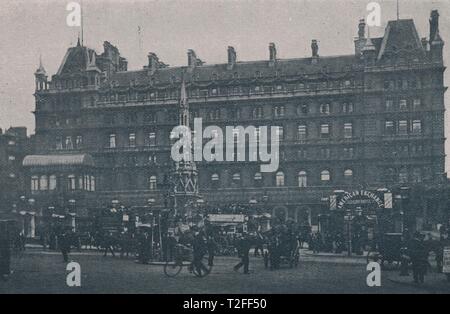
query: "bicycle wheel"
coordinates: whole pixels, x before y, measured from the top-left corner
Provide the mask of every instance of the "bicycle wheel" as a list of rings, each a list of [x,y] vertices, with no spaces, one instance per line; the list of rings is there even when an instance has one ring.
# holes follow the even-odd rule
[[[192,271],[196,277],[200,277],[201,278],[207,276],[211,272],[212,268],[212,266],[208,266],[207,259],[203,258],[201,264],[202,262],[202,268],[201,266],[198,270],[195,266],[192,268]]]
[[[171,262],[167,262],[164,266],[164,272],[166,276],[170,277],[174,277],[178,275],[181,272],[183,265],[179,263]]]

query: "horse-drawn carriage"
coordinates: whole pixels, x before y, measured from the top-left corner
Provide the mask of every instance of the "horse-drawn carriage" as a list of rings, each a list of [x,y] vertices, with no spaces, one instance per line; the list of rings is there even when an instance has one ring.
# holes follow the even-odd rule
[[[367,255],[367,263],[372,262],[376,262],[380,263],[381,267],[385,267],[386,261],[390,265],[397,267],[400,265],[402,258],[404,248],[403,237],[402,233],[384,233],[374,239],[374,241]]]

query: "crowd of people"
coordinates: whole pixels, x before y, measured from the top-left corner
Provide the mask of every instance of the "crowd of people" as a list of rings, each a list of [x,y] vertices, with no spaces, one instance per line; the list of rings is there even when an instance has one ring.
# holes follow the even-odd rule
[[[60,250],[65,263],[69,262],[71,249],[94,248],[101,251],[105,257],[110,253],[114,258],[117,254],[122,258],[135,257],[137,263],[148,264],[153,261],[166,262],[176,261],[180,246],[192,252],[191,256],[185,258],[192,260],[192,266],[199,271],[204,271],[214,265],[216,255],[235,255],[239,256],[239,261],[233,268],[236,272],[242,269],[244,274],[250,273],[250,254],[253,248],[253,257],[264,257],[265,266],[272,270],[280,268],[287,261],[290,266],[298,264],[300,249],[309,250],[315,253],[325,252],[342,253],[348,249],[348,235],[342,233],[312,232],[310,228],[300,227],[290,223],[275,223],[269,231],[254,230],[247,232],[242,229],[238,232],[227,232],[222,228],[206,222],[200,226],[196,225],[185,228],[170,228],[164,232],[155,227],[144,226],[131,230],[95,229],[88,233],[87,237],[88,241],[82,241],[80,235],[73,232],[71,227],[63,227],[53,230],[46,239],[47,248]],[[410,268],[412,270],[414,282],[423,283],[425,279],[425,275],[430,266],[429,262],[430,252],[434,253],[437,271],[442,273],[444,248],[450,246],[449,227],[442,226],[440,230],[440,238],[436,239],[417,232],[412,234],[406,229],[401,239],[399,252],[402,275],[407,275]],[[366,232],[353,232],[351,239],[351,245],[354,253],[361,254],[369,247],[369,242]],[[26,247],[23,235],[19,234],[13,239],[14,247],[22,250]]]

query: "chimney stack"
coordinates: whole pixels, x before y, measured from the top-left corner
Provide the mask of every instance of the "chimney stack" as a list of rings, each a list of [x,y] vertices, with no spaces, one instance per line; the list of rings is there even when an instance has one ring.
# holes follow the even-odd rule
[[[195,67],[196,63],[197,63],[197,59],[195,51],[191,49],[189,49],[187,54],[188,56],[188,66],[191,67]]]
[[[203,65],[205,63],[199,58],[198,58],[194,50],[193,49],[189,49],[187,54],[188,56],[188,65],[190,68],[194,68],[194,67]]]
[[[361,39],[365,38],[365,30],[366,24],[364,19],[360,19],[358,27],[358,38]]]
[[[314,39],[313,38],[311,45],[312,52],[312,56],[313,58],[317,58],[319,57],[318,50],[319,50],[318,41]]]
[[[149,52],[148,57],[148,67],[151,73],[154,73],[158,67],[159,61],[159,59],[155,53],[151,52]]]
[[[234,48],[235,47],[229,46],[228,47],[227,51],[228,55],[228,64],[227,68],[229,69],[233,69],[234,65],[236,64],[237,56],[236,52]]]
[[[436,35],[439,31],[439,15],[438,10],[432,10],[429,21],[430,27],[430,34],[429,41],[430,45],[431,45]]]
[[[425,37],[424,36],[421,40],[422,45],[425,51],[428,51],[428,39]]]
[[[277,53],[275,44],[274,43],[270,43],[269,46],[269,59],[270,65],[274,65],[276,61],[277,57]]]

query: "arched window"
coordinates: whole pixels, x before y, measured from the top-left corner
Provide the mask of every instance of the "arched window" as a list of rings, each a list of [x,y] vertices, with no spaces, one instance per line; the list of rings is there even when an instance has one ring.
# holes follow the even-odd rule
[[[49,180],[49,190],[54,191],[52,190],[56,190],[57,184],[57,180],[56,175],[50,175]]]
[[[346,169],[344,172],[344,179],[347,181],[351,181],[353,177],[353,171],[350,169]]]
[[[48,190],[48,176],[46,175],[42,175],[40,178],[40,190]]]
[[[211,175],[211,181],[215,182],[219,181],[219,175],[216,173],[215,173]]]
[[[284,173],[280,171],[276,173],[276,186],[284,186],[285,184],[285,178]]]
[[[240,181],[241,178],[240,173],[234,173],[232,177],[233,181],[236,182]]]
[[[68,190],[76,190],[76,176],[72,174],[67,177],[68,181],[67,180]]]
[[[306,171],[300,171],[298,174],[298,186],[301,187],[306,187],[307,185],[307,175]]]
[[[262,179],[262,174],[260,172],[256,172],[258,173],[255,173],[254,178],[255,181],[261,181]]]
[[[157,177],[154,175],[153,175],[149,177],[149,189],[152,190],[156,190],[157,188]]]
[[[323,170],[321,173],[321,177],[320,177],[322,182],[329,182],[331,180],[331,176],[329,171],[327,170]]]

